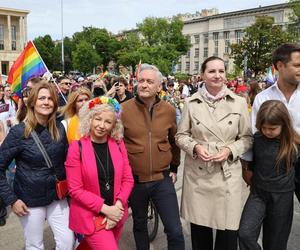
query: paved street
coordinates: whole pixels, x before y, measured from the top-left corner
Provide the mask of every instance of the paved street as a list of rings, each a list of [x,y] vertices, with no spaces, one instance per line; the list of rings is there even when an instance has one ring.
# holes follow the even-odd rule
[[[21,226],[18,219],[14,214],[10,213],[7,223],[4,227],[0,227],[0,250],[18,250],[24,249],[24,243],[22,231]],[[293,225],[292,232],[290,236],[289,245],[288,250],[298,250],[300,243],[300,207],[298,202],[295,202],[295,209]],[[121,241],[120,242],[120,250],[131,250],[135,249],[132,231],[132,218],[130,217],[125,225]],[[160,222],[159,232],[155,240],[151,245],[151,250],[167,250],[167,247],[165,235],[163,231],[162,223]],[[51,250],[55,248],[52,234],[50,229],[48,225],[45,225],[45,250]],[[186,243],[186,249],[189,250],[191,249],[191,245],[189,235],[189,224],[182,220],[183,227]],[[178,181],[176,187],[178,198],[180,200],[181,193],[182,177],[182,167],[178,174]],[[245,185],[244,190],[244,198],[246,199],[248,191]]]

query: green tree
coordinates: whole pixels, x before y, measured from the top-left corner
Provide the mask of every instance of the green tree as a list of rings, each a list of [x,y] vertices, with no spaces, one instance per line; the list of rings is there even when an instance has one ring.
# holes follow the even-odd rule
[[[75,49],[72,53],[72,57],[73,63],[75,68],[82,72],[86,74],[87,73],[92,72],[93,68],[97,66],[100,60],[99,56],[96,51],[92,46],[91,44],[85,41],[81,41],[77,44]]]
[[[53,57],[54,59],[54,51],[55,45],[50,35],[45,35],[44,37],[40,36],[34,39],[33,41],[38,51],[49,70],[53,70],[54,62]]]
[[[64,40],[64,68],[66,73],[67,73],[72,70],[73,70],[72,59],[72,52],[75,48],[75,45],[71,38],[67,37],[65,37]],[[59,70],[59,72],[62,68],[61,61],[61,42],[60,42],[55,45],[55,46],[53,54],[54,60],[54,64],[53,66],[54,70]]]
[[[291,22],[288,26],[288,31],[292,34],[295,41],[300,41],[300,1],[298,0],[290,0],[289,2],[289,6],[292,10],[292,14],[289,17],[289,21]]]
[[[174,18],[170,21],[164,18],[147,18],[141,23],[137,24],[137,32],[133,32],[125,35],[125,37],[121,44],[122,48],[117,53],[119,63],[125,66],[131,66],[132,70],[138,64],[139,60],[156,65],[160,69],[163,74],[167,74],[171,73],[172,62],[178,63],[177,62],[182,54],[186,54],[191,45],[187,38],[182,34],[183,22],[176,18]]]
[[[272,51],[281,44],[290,41],[291,37],[288,32],[282,30],[282,26],[274,25],[274,18],[267,16],[258,16],[255,23],[244,30],[244,36],[240,43],[231,45],[231,56],[234,60],[234,62],[239,68],[243,68],[244,60],[247,56],[247,68],[249,69],[257,75],[260,72],[264,72],[271,65],[271,61]]]
[[[81,41],[85,41],[85,42],[90,44],[95,50],[98,55],[99,59],[99,65],[103,64],[105,70],[111,60],[116,60],[116,53],[121,47],[120,42],[110,33],[105,29],[101,29],[93,27],[83,27],[83,31],[80,32],[76,32],[73,36],[73,42],[78,45]]]

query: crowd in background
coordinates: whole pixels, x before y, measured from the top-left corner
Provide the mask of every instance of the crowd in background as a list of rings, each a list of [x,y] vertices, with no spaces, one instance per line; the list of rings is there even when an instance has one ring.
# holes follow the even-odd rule
[[[49,222],[59,249],[72,249],[75,238],[79,239],[83,234],[85,240],[92,249],[118,249],[117,243],[128,214],[127,200],[130,199],[133,213],[133,230],[137,249],[149,249],[149,241],[146,226],[146,214],[149,198],[154,202],[165,228],[169,249],[184,249],[184,241],[174,185],[180,160],[180,149],[185,152],[181,216],[190,223],[193,250],[204,249],[236,250],[240,238],[240,249],[261,249],[257,242],[261,227],[264,223],[263,244],[265,250],[286,249],[292,221],[294,189],[299,200],[300,195],[299,174],[294,168],[299,162],[299,125],[300,47],[296,44],[284,44],[273,52],[273,64],[279,72],[278,82],[270,85],[260,79],[245,80],[241,77],[231,80],[226,79],[225,64],[222,58],[211,56],[203,62],[200,76],[192,76],[187,80],[178,80],[173,77],[163,77],[154,65],[142,64],[137,80],[120,76],[96,77],[55,76],[49,80],[38,78],[30,79],[18,100],[11,92],[9,84],[0,85],[0,188],[0,225],[5,224],[6,211],[5,204],[11,205],[13,212],[19,216],[24,232],[26,249],[43,249],[43,225],[45,218]],[[243,178],[252,188],[243,212],[241,194]],[[71,199],[69,205],[66,196],[59,198],[56,184],[64,185],[65,178]],[[212,228],[217,230],[216,239],[213,244]]]

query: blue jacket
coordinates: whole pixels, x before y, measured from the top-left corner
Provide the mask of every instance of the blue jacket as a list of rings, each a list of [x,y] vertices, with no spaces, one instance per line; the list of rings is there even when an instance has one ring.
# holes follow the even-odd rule
[[[24,134],[25,124],[22,122],[12,128],[2,144],[0,148],[0,195],[7,206],[13,203],[18,199],[21,199],[27,206],[32,207],[45,206],[50,204],[53,200],[57,199],[55,188],[56,177],[61,180],[66,178],[64,164],[66,157],[68,145],[64,128],[61,123],[57,123],[57,125],[61,138],[58,142],[52,139],[48,129],[40,125],[35,128],[40,140],[44,146],[52,162],[53,168],[49,169],[41,153],[31,135],[25,139]],[[9,165],[14,158],[17,166],[14,182],[14,190],[11,189],[6,181],[5,172]]]

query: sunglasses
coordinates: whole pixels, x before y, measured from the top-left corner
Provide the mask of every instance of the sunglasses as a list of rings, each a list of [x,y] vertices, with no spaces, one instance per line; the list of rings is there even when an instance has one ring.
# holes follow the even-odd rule
[[[70,82],[63,82],[62,84],[68,85],[71,86],[73,84]]]
[[[174,87],[174,85],[168,85],[168,87]]]

